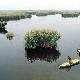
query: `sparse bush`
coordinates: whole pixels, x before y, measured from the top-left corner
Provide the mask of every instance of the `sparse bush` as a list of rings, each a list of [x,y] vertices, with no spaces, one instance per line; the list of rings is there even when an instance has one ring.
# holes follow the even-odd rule
[[[6,33],[6,35],[7,39],[11,40],[14,36],[14,34],[10,32]]]

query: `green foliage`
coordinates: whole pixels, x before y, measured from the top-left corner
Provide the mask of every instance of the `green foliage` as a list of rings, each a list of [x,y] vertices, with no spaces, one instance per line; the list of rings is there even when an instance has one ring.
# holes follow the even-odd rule
[[[7,23],[5,21],[1,20],[0,21],[0,32],[4,32],[5,30],[5,26]]]
[[[38,13],[40,12],[36,13],[36,16],[47,16],[49,14],[45,13]]]
[[[60,15],[62,15],[62,17],[78,17],[80,15],[77,13],[64,13]]]
[[[10,32],[6,33],[6,35],[7,39],[12,40],[12,39],[14,36],[14,34]]]
[[[25,48],[35,48],[39,46],[40,47],[51,48],[56,45],[56,41],[60,38],[60,35],[57,31],[53,30],[49,30],[43,29],[45,30],[33,30],[29,32],[26,33],[25,38]]]
[[[30,14],[26,14],[25,17],[27,18],[31,18],[33,16]]]
[[[0,16],[0,19],[2,19],[6,21],[13,20],[17,20],[25,18],[25,16],[24,15],[20,15],[14,16],[16,15],[12,16],[8,16],[4,15],[6,16]]]
[[[18,20],[26,18],[31,18],[32,16],[32,15],[27,13],[24,11],[0,11],[0,19],[3,19],[5,21],[14,20]]]

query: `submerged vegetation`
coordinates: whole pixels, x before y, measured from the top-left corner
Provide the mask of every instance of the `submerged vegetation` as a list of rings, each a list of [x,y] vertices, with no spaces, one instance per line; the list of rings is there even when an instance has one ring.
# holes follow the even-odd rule
[[[12,39],[14,36],[14,34],[10,32],[6,33],[6,35],[7,39],[12,40]]]
[[[56,42],[59,38],[60,40],[60,33],[56,32],[58,31],[46,29],[41,29],[43,30],[31,30],[31,31],[26,33],[25,38],[25,48],[34,48],[38,47],[51,48],[55,46],[56,44]]]

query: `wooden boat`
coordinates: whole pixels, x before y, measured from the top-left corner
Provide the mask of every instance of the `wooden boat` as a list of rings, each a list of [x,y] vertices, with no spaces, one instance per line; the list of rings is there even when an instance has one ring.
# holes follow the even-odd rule
[[[80,59],[78,58],[76,59],[71,60],[72,63],[70,65],[69,61],[65,62],[59,66],[59,68],[63,68],[70,67],[79,63],[80,63]]]

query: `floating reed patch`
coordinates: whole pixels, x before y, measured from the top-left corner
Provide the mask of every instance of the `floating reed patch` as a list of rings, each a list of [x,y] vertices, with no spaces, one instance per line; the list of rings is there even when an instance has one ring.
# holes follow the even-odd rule
[[[25,36],[25,48],[33,48],[40,47],[51,48],[55,46],[56,44],[56,42],[59,38],[60,40],[61,35],[60,37],[60,33],[59,33],[55,30],[46,29],[43,29],[39,30],[31,30],[31,31],[26,33]]]
[[[63,18],[64,16],[65,18],[68,17],[78,17],[80,15],[77,13],[63,13],[61,14]]]
[[[10,32],[6,33],[6,35],[7,39],[12,40],[12,39],[14,36],[14,34]]]

